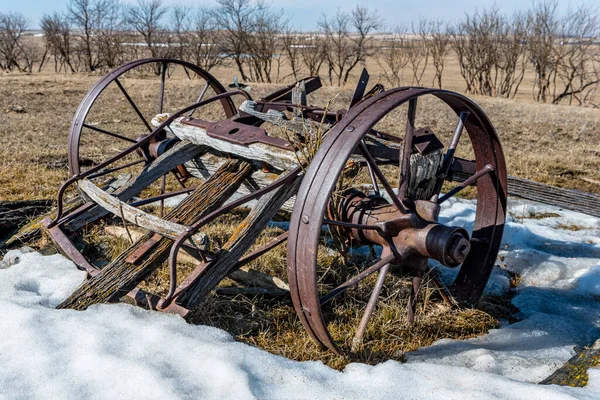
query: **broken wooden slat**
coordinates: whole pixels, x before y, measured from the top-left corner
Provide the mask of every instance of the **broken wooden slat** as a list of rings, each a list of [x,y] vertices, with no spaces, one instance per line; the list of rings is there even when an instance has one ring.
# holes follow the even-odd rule
[[[111,195],[99,188],[91,182],[87,180],[83,180],[78,183],[79,188],[96,203],[116,216],[124,218],[127,221],[140,227],[170,238],[175,239],[180,235],[187,231],[187,227],[177,223],[163,219],[122,202],[117,198]],[[190,239],[193,244],[201,250],[206,250],[208,242],[206,235],[200,232],[193,235]]]
[[[159,178],[179,165],[183,164],[206,149],[184,141],[178,143],[155,160],[141,171],[139,175],[135,177],[122,187],[115,191],[115,195],[120,200],[125,202],[137,195]],[[95,221],[110,213],[97,205],[96,207],[66,223],[64,228],[73,232],[77,231],[89,223]]]
[[[262,196],[257,204],[232,235],[228,241],[218,253],[213,261],[201,271],[197,278],[178,300],[183,306],[190,309],[198,305],[219,282],[234,271],[239,260],[252,245],[271,219],[291,196],[296,194],[304,175],[300,174],[289,183],[278,188]]]
[[[85,282],[70,296],[56,308],[69,308],[83,310],[93,304],[115,301],[133,289],[163,263],[168,257],[173,240],[163,237],[154,245],[150,251],[141,256],[135,264],[131,264],[126,261],[130,255],[146,244],[155,234],[150,232],[137,241],[102,270],[99,274]],[[231,160],[224,165],[208,180],[202,184],[167,215],[164,219],[177,219],[181,224],[189,225],[221,206],[237,189],[250,170],[249,164],[236,160]]]
[[[583,348],[577,352],[577,354],[570,359],[560,368],[547,378],[540,382],[540,384],[551,385],[551,384],[558,385],[576,387],[583,387],[587,385],[589,377],[587,371],[589,369],[600,365],[600,339],[590,348]]]

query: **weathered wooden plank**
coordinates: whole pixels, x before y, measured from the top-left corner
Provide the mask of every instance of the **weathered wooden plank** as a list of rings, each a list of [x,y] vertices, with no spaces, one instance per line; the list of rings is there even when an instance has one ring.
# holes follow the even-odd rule
[[[437,175],[443,156],[442,149],[431,152],[427,154],[413,153],[410,159],[410,180],[407,192],[408,197],[413,199],[430,200],[434,193],[436,184]]]
[[[145,253],[133,264],[127,262],[128,257],[153,238],[155,234],[150,232],[132,245],[108,265],[97,275],[82,284],[73,294],[57,307],[82,310],[94,304],[117,300],[133,289],[163,263],[168,257],[173,241],[168,238],[162,237],[154,245],[151,250]],[[227,163],[208,180],[202,184],[167,215],[165,219],[176,219],[181,223],[187,225],[191,224],[219,207],[233,194],[250,171],[250,165],[238,160],[232,160]]]
[[[118,199],[125,202],[137,195],[152,183],[162,176],[178,166],[183,164],[207,149],[186,141],[182,141],[156,159],[156,160],[146,167],[135,177],[126,184],[114,192]],[[64,229],[74,232],[80,229],[89,223],[95,221],[110,213],[101,207],[97,206],[96,207],[66,223]]]
[[[219,168],[227,161],[227,158],[218,155],[208,150],[194,159],[186,163],[185,166],[188,171],[193,176],[203,180],[207,179]],[[260,188],[267,186],[276,180],[281,174],[261,170],[260,166],[253,170],[252,174],[247,177],[236,193],[236,195],[232,197],[245,195],[255,191]],[[295,195],[282,206],[283,211],[292,212],[295,199]]]
[[[182,225],[145,212],[137,208],[131,206],[123,202],[99,188],[91,182],[87,180],[83,180],[78,183],[79,188],[96,203],[116,216],[124,218],[127,221],[140,227],[170,238],[175,239],[180,235],[187,231],[186,227]],[[201,250],[206,250],[208,243],[207,236],[201,232],[193,235],[190,239],[193,244]]]
[[[174,121],[170,126],[171,130],[178,138],[200,146],[207,146],[223,153],[230,154],[245,159],[263,162],[281,171],[290,170],[294,169],[298,163],[296,154],[292,151],[284,150],[274,146],[271,146],[260,143],[254,143],[246,146],[233,143],[208,136],[205,129],[197,126],[187,125],[182,123],[181,118]],[[302,157],[299,152],[298,157]]]
[[[318,122],[308,119],[304,119],[300,116],[297,116],[289,120],[283,112],[271,109],[266,112],[256,111],[257,103],[250,100],[246,100],[241,104],[239,110],[274,125],[294,132],[303,135],[311,132],[315,132],[319,129],[326,131],[330,129],[330,124],[324,123],[322,125]]]
[[[288,184],[284,185],[261,197],[257,204],[218,253],[213,261],[202,271],[194,282],[179,299],[178,303],[190,309],[200,304],[208,293],[217,286],[219,282],[235,270],[237,262],[252,245],[258,236],[281,207],[292,195],[296,194],[303,177],[302,173]]]

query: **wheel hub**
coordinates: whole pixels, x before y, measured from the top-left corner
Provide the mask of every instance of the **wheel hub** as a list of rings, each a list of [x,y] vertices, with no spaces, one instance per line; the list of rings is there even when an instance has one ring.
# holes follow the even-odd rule
[[[434,202],[422,200],[411,201],[407,206],[408,212],[404,213],[381,197],[370,197],[359,191],[353,191],[344,197],[340,204],[339,214],[344,222],[356,225],[370,226],[374,229],[348,228],[353,239],[363,244],[375,244],[383,246],[383,254],[394,254],[399,260],[406,260],[408,265],[419,270],[423,269],[423,258],[431,258],[449,267],[456,267],[464,261],[470,250],[469,234],[464,228],[446,226],[437,222],[440,206]]]

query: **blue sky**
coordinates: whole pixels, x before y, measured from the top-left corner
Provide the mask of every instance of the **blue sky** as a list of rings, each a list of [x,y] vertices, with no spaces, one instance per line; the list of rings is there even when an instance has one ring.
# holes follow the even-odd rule
[[[495,2],[506,13],[510,14],[516,10],[527,8],[533,1],[524,0],[456,0],[452,1],[444,0],[399,1],[387,0],[352,1],[342,0],[326,1],[322,0],[271,0],[272,7],[283,8],[287,15],[293,17],[297,28],[305,30],[315,29],[317,17],[324,13],[333,13],[338,9],[349,10],[357,4],[361,4],[375,10],[385,19],[387,25],[392,26],[402,24],[409,26],[420,17],[433,17],[453,21],[461,18],[464,13],[490,6]],[[43,14],[65,9],[67,0],[0,0],[0,12],[19,11],[30,19],[32,27],[37,28],[39,19]],[[191,5],[200,4],[208,6],[214,5],[216,2],[212,0],[164,0],[165,4],[186,4]],[[599,5],[598,0],[581,0],[577,1],[559,1],[559,9],[566,11],[570,5],[586,4],[592,6]],[[132,3],[136,0],[122,0],[126,3]]]

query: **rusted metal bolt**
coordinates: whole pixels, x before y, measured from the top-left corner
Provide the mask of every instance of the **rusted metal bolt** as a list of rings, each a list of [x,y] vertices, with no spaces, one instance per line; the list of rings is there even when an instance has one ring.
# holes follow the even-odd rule
[[[309,217],[307,215],[303,215],[301,219],[301,220],[304,224],[308,224],[309,222]]]

